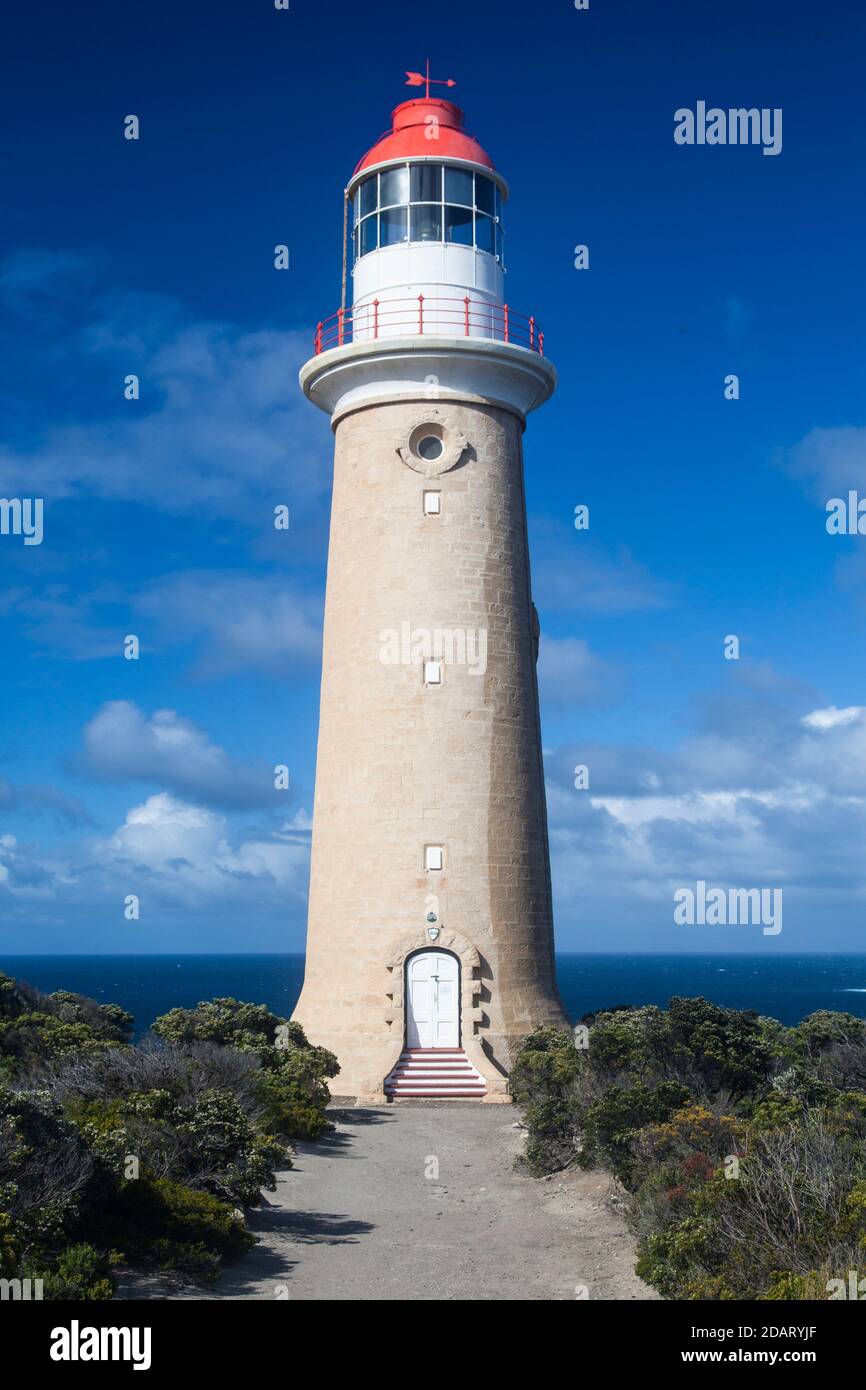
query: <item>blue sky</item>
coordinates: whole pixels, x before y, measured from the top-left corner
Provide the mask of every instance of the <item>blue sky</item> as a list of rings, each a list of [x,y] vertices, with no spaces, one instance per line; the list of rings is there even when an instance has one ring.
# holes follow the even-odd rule
[[[510,303],[539,316],[562,381],[553,402],[531,419],[525,445],[534,585],[543,628],[541,676],[558,946],[574,950],[861,950],[866,903],[865,537],[828,537],[825,501],[866,485],[863,217],[862,13],[848,4],[737,0],[723,7],[596,0],[582,13],[570,1],[352,5],[315,0],[183,6],[149,3],[53,5],[7,17],[2,109],[4,214],[0,231],[1,495],[45,498],[45,540],[37,547],[0,535],[0,652],[4,717],[0,734],[0,951],[299,950],[303,943],[331,451],[328,422],[301,397],[295,382],[316,322],[339,304],[341,187],[407,92],[401,74],[431,58],[512,187],[507,219]],[[673,889],[696,882],[784,889],[784,932],[674,926]],[[708,105],[783,108],[783,151],[675,144],[675,109]],[[141,661],[122,660],[124,634],[141,636]],[[291,768],[291,791],[272,790],[273,764]],[[573,790],[574,764],[590,765],[590,792]],[[271,527],[276,503],[291,507],[289,533]],[[141,894],[141,920],[123,920],[126,894]],[[121,138],[126,114],[140,115],[141,140]],[[122,399],[126,374],[141,376],[141,400]],[[275,244],[290,245],[291,270],[273,269]],[[590,531],[573,529],[575,504],[590,505]],[[575,244],[590,246],[590,270],[573,269]],[[728,633],[741,638],[740,661],[722,659]],[[740,376],[740,400],[723,399],[726,374]]]

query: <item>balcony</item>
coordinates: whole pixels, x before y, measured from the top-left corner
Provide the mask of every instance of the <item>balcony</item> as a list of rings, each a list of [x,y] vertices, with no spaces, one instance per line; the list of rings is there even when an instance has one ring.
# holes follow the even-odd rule
[[[475,338],[512,344],[544,356],[544,336],[534,316],[527,316],[514,310],[507,304],[500,305],[481,298],[429,296],[419,295],[405,298],[384,297],[338,311],[327,319],[318,323],[314,339],[314,355],[349,344],[406,336],[423,336]]]

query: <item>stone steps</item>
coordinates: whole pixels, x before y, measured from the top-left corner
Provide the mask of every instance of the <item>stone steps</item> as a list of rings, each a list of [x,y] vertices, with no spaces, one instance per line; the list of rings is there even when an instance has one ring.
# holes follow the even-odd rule
[[[391,1099],[434,1098],[465,1098],[480,1099],[486,1095],[486,1086],[482,1077],[471,1064],[462,1049],[406,1049],[384,1083],[385,1094]]]

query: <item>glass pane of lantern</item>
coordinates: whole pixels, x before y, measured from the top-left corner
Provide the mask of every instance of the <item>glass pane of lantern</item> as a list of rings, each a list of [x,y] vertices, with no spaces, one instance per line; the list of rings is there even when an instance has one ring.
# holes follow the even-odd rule
[[[492,181],[479,174],[475,175],[475,199],[477,208],[491,216],[495,215],[495,185]]]
[[[379,207],[397,206],[408,202],[409,182],[409,169],[405,166],[383,171],[380,175],[380,188]]]
[[[364,256],[377,248],[377,216],[375,213],[361,222],[360,227],[360,255]]]
[[[442,165],[422,164],[411,166],[411,202],[442,201]]]
[[[375,210],[377,206],[377,176],[375,175],[361,183],[358,191],[359,205],[359,217],[364,217]]]
[[[473,212],[468,208],[445,206],[445,239],[449,242],[472,247],[473,242]]]
[[[423,242],[440,241],[442,237],[441,215],[442,211],[440,204],[424,204],[411,207],[411,228],[410,239],[414,242]]]
[[[494,254],[494,223],[492,218],[481,214],[476,214],[476,245],[479,250]]]
[[[387,209],[380,213],[380,245],[384,247],[407,241],[408,237],[408,210],[404,207]]]
[[[496,225],[496,258],[502,263],[504,259],[504,241],[502,225],[498,223]]]
[[[445,171],[445,202],[471,207],[473,206],[473,172],[457,168],[446,166]]]

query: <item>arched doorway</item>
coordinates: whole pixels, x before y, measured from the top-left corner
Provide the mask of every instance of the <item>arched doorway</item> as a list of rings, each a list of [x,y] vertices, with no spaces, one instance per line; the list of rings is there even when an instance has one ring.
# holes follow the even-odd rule
[[[424,950],[409,957],[406,968],[406,1049],[453,1049],[460,1047],[460,966],[456,956],[441,950]]]

